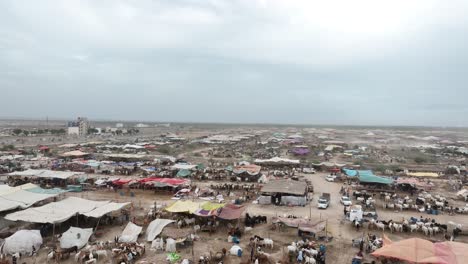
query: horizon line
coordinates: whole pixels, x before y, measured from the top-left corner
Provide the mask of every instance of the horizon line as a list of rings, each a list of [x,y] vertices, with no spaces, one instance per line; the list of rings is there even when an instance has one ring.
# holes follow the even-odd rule
[[[149,123],[168,124],[187,124],[210,125],[244,125],[253,126],[257,125],[262,126],[315,126],[322,127],[326,126],[339,127],[364,127],[362,128],[370,127],[377,128],[381,127],[386,128],[445,128],[443,129],[452,128],[459,129],[464,128],[468,128],[468,126],[434,125],[384,125],[372,124],[374,125],[366,124],[336,124],[330,123],[326,124],[322,123],[280,123],[274,123],[267,122],[263,123],[259,122],[222,122],[210,121],[206,122],[198,121],[174,121],[136,120],[114,119],[94,118],[88,118],[89,123],[96,122],[122,122],[141,123],[145,122]],[[39,118],[29,117],[0,117],[0,121],[47,121],[62,121],[66,122],[74,119],[59,117],[47,117],[43,119]],[[77,118],[78,116],[74,117]]]

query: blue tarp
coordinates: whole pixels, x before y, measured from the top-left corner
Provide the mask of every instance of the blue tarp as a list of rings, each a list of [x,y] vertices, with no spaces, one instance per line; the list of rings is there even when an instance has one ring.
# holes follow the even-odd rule
[[[368,170],[360,170],[358,171],[359,175],[359,180],[360,182],[369,183],[391,184],[393,183],[393,180],[388,178],[381,177],[374,175],[372,171]]]
[[[358,173],[356,170],[347,169],[343,169],[344,173],[349,177],[356,177]]]

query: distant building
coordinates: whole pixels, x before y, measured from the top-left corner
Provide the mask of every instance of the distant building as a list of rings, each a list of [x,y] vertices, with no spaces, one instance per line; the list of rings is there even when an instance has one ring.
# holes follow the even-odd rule
[[[136,124],[135,127],[138,128],[145,128],[149,127],[149,125],[142,123],[138,123],[140,124]]]
[[[84,136],[88,134],[89,124],[88,120],[87,118],[79,117],[78,118],[76,121],[72,121],[68,122],[67,126],[68,130],[68,135]]]
[[[114,126],[117,128],[123,128],[124,126],[124,124],[122,123],[118,123]]]

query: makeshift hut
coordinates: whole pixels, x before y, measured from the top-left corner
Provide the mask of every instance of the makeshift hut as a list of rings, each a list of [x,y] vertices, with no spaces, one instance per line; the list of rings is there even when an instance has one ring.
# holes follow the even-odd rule
[[[263,186],[261,190],[261,195],[258,199],[258,202],[261,204],[291,205],[296,206],[305,206],[307,202],[307,183],[302,181],[298,181],[287,179],[280,179],[276,180],[272,180]]]

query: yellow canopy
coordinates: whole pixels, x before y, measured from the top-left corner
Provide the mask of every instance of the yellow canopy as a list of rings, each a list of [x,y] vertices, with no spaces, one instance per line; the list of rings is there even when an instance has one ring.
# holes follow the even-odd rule
[[[439,177],[439,174],[431,172],[415,172],[413,173],[407,173],[408,176],[419,177]]]
[[[190,200],[185,200],[187,201],[178,200],[180,201],[177,201],[171,205],[165,208],[166,211],[174,213],[193,213],[197,210],[200,209],[205,202],[194,202]]]
[[[223,203],[218,203],[206,202],[202,205],[202,209],[205,210],[209,211],[221,208],[225,206],[225,204]]]

